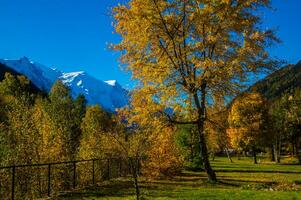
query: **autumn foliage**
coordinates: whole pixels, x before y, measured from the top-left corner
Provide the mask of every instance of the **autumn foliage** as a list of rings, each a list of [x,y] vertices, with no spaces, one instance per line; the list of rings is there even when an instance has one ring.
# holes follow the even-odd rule
[[[258,93],[245,93],[234,100],[234,102],[231,107],[228,120],[229,120],[229,128],[227,132],[230,138],[232,146],[236,149],[242,151],[242,150],[251,149],[255,155],[256,148],[263,144],[271,136],[269,130],[268,126],[269,122],[268,109],[267,101]],[[253,161],[256,162],[256,160]]]
[[[190,124],[195,126],[199,136],[200,155],[204,163],[204,168],[210,180],[216,181],[216,176],[209,163],[207,144],[205,133],[206,111],[207,104],[216,96],[224,97],[228,95],[232,95],[239,91],[251,73],[273,69],[275,65],[274,60],[270,58],[266,48],[278,41],[271,30],[262,29],[259,24],[261,20],[257,10],[270,5],[270,1],[266,0],[223,1],[173,0],[169,1],[161,0],[131,0],[124,5],[120,5],[114,8],[115,29],[122,39],[119,43],[112,46],[112,48],[121,52],[121,62],[131,73],[134,79],[139,81],[138,89],[141,89],[142,96],[149,96],[147,101],[155,101],[163,114],[167,119],[175,124]],[[173,110],[172,114],[164,112],[168,108]],[[149,107],[154,105],[146,103],[145,106]]]

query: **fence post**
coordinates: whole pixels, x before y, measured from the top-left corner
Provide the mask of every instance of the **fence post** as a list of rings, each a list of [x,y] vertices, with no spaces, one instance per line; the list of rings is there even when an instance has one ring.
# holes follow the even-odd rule
[[[51,164],[48,164],[48,197],[50,197],[51,189]]]
[[[75,189],[76,185],[76,163],[74,160],[73,165],[73,189]]]
[[[93,158],[92,163],[92,182],[94,186],[95,184],[95,161]]]
[[[12,191],[11,195],[11,199],[14,200],[15,186],[15,171],[16,167],[14,165],[12,168],[12,189],[11,193]]]
[[[108,179],[110,179],[110,159],[107,159],[107,165],[108,175]]]
[[[122,159],[120,157],[119,162],[119,175],[121,178],[122,174]]]

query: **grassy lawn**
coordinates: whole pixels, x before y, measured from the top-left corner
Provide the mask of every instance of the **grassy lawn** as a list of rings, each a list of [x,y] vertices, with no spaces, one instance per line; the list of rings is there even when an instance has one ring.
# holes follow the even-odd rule
[[[188,199],[195,200],[199,199],[222,200],[232,200],[250,199],[255,200],[282,199],[286,200],[301,199],[301,165],[294,165],[290,159],[284,160],[285,164],[275,164],[261,159],[259,164],[253,165],[251,158],[242,158],[242,160],[234,159],[234,163],[229,163],[226,158],[218,157],[212,164],[217,173],[219,182],[213,184],[208,182],[204,172],[192,172],[184,171],[182,174],[175,177],[159,180],[148,180],[144,178],[141,179],[141,192],[144,199],[155,199],[159,200],[168,199]],[[97,186],[76,191],[65,193],[54,199],[61,200],[105,200],[134,199],[134,191],[132,182],[126,178],[119,178],[109,182],[105,182]]]

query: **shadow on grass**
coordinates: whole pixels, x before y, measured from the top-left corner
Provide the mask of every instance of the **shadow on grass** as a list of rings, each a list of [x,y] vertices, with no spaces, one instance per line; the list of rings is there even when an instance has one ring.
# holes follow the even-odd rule
[[[185,171],[174,177],[169,177],[164,179],[154,180],[149,180],[142,178],[140,182],[141,192],[149,199],[153,199],[158,197],[169,198],[177,198],[187,192],[186,196],[190,196],[189,191],[195,191],[200,189],[217,188],[230,189],[243,188],[245,187],[253,189],[253,188],[261,190],[278,184],[277,182],[266,180],[254,180],[242,179],[241,174],[234,174],[236,172],[248,174],[249,173],[272,173],[295,174],[300,174],[300,172],[263,170],[258,169],[256,170],[232,169],[223,167],[227,169],[218,169],[216,170],[219,181],[215,183],[211,183],[207,181],[207,176],[204,171],[192,172]],[[126,198],[135,194],[133,184],[129,177],[123,177],[125,178],[116,179],[94,186],[89,187],[76,191],[71,191],[62,193],[57,197],[52,199],[59,200],[78,200],[87,198],[92,199],[117,197],[122,198]],[[300,186],[301,181],[297,180],[293,183]],[[225,172],[227,173],[219,176],[218,172]],[[226,176],[233,171],[232,175]]]
[[[270,170],[259,170],[261,169],[255,170],[251,170],[245,169],[247,170],[243,169],[241,170],[233,169],[217,169],[214,171],[219,172],[229,172],[246,173],[275,173],[292,174],[301,174],[301,172],[291,171],[286,171],[272,170],[274,171]]]
[[[223,178],[222,181],[219,182],[228,182],[226,183],[232,182],[236,182],[237,184],[235,185],[242,185],[240,184],[238,183],[251,183],[266,184],[275,184],[278,182],[272,181],[267,181],[251,180],[247,180],[235,179],[227,178]]]
[[[97,197],[95,198],[102,197],[125,197],[133,194],[133,186],[131,181],[112,181],[94,186],[87,187],[83,189],[64,192],[57,195],[59,196],[52,198],[54,200],[58,200],[77,199],[81,199],[85,197]]]

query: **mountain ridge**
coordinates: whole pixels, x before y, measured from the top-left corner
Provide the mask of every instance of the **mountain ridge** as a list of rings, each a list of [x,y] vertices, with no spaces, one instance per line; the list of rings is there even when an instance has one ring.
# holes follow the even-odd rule
[[[250,87],[247,91],[253,91],[261,93],[264,97],[271,101],[276,99],[280,97],[281,95],[301,86],[301,61],[300,61],[295,64],[290,64],[285,66],[274,72],[262,79],[258,81]]]
[[[93,105],[98,104],[106,110],[112,112],[119,108],[123,107],[127,105],[129,101],[129,93],[115,80],[101,81],[83,71],[75,72],[63,72],[55,68],[50,68],[43,65],[39,63],[30,61],[26,56],[16,60],[0,59],[0,63],[8,67],[12,70],[29,78],[30,81],[42,91],[49,92],[51,88],[55,81],[60,80],[67,86],[68,86],[73,97],[75,98],[81,94],[83,94],[87,100],[88,104]]]
[[[4,79],[5,77],[5,73],[9,73],[15,76],[18,76],[23,75],[19,73],[12,69],[1,63],[0,64],[0,81]],[[44,94],[43,91],[40,90],[36,85],[31,82],[30,83],[30,88],[31,92],[35,93]]]

